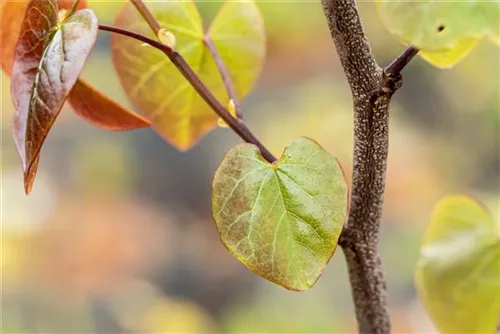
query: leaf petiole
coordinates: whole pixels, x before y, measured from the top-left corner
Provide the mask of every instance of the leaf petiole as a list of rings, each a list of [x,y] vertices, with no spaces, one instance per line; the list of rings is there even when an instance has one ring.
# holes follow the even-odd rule
[[[229,99],[233,102],[237,119],[241,121],[243,117],[242,111],[239,103],[237,97],[232,80],[230,74],[221,57],[215,45],[212,40],[209,36],[206,36],[202,39],[205,45],[211,54],[213,58],[223,80],[224,85],[228,94]]]

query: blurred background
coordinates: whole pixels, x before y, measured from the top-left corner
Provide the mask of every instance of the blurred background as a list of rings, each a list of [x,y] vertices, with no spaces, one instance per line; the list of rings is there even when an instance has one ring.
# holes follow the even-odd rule
[[[83,122],[68,107],[62,112],[44,146],[37,179],[31,197],[24,196],[21,166],[10,132],[10,122],[13,110],[9,90],[9,79],[1,73],[2,153],[1,157],[2,253],[2,333],[348,333],[357,331],[342,251],[338,249],[317,285],[304,293],[291,292],[257,277],[228,253],[220,241],[211,217],[210,198],[211,178],[226,151],[241,140],[230,130],[220,128],[213,131],[189,152],[179,153],[150,129],[121,133],[106,132]],[[435,332],[418,300],[412,281],[422,235],[437,200],[448,193],[468,193],[481,200],[499,217],[500,209],[500,73],[498,48],[485,41],[452,70],[438,70],[417,57],[404,71],[404,86],[394,97],[391,113],[391,140],[381,244],[382,257],[387,278],[394,333],[430,333]],[[352,112],[350,92],[334,49],[319,1],[295,2],[261,2],[268,36],[268,56],[259,84],[242,106],[249,126],[277,156],[292,138],[304,135],[315,139],[341,161],[346,173],[350,175],[352,154]],[[129,105],[114,73],[109,55],[109,34],[102,32],[82,77],[122,103]],[[373,1],[359,3],[365,28],[379,62],[387,65],[404,47],[385,30],[377,15]],[[111,23],[122,1],[108,2],[89,0],[103,23]],[[199,9],[209,18],[220,3],[202,2]]]

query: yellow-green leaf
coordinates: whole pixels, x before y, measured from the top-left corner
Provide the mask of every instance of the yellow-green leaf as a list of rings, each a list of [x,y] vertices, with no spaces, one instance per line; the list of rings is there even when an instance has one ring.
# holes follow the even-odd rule
[[[256,147],[249,144],[242,144],[230,150],[224,158],[213,179],[212,211],[222,241],[231,253],[250,269],[257,274],[288,289],[301,291],[309,288],[316,282],[335,250],[347,214],[348,198],[348,190],[343,172],[337,160],[315,142],[307,138],[301,138],[292,142],[285,150],[281,158],[273,164],[266,162]]]
[[[421,57],[433,65],[439,68],[451,68],[456,64],[462,59],[469,54],[476,45],[478,41],[476,38],[468,37],[462,40],[457,42],[455,47],[451,49],[447,50],[437,51],[420,51],[419,53]]]
[[[439,202],[424,238],[416,273],[417,288],[423,303],[435,325],[443,333],[495,333],[500,317],[500,225],[483,206],[467,196],[450,196]]]
[[[459,1],[414,1],[408,0],[402,1],[377,0],[378,11],[386,27],[405,44],[412,44],[422,50],[421,56],[437,67],[446,68],[451,67],[469,53],[479,39],[487,37],[493,40],[498,40],[500,25],[500,2],[493,2],[469,0]]]
[[[136,108],[149,119],[157,132],[179,149],[184,150],[188,149],[198,142],[201,137],[217,125],[218,116],[199,96],[163,53],[150,47],[141,46],[140,42],[115,34],[112,39],[113,59],[121,82],[128,96]],[[263,22],[257,5],[252,1],[233,2],[228,0],[222,7],[210,27],[207,34],[213,41],[230,74],[238,98],[243,98],[250,90],[258,78],[265,54],[265,43]],[[205,34],[201,17],[193,1],[162,1],[148,3],[148,7],[163,27],[175,36],[176,50],[181,54],[223,105],[228,105],[229,98],[217,67],[212,56],[204,43]],[[156,38],[149,27],[140,16],[132,4],[126,3],[116,19],[115,25],[133,30],[152,37]]]

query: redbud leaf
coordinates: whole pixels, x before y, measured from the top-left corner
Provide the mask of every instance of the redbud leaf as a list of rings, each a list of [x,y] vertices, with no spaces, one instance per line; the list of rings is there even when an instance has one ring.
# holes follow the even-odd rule
[[[86,121],[94,125],[104,129],[117,131],[124,130],[129,130],[151,126],[147,120],[117,103],[97,90],[89,84],[79,79],[70,94],[69,98],[69,102],[76,114]],[[14,53],[25,11],[29,1],[27,0],[3,0],[0,4],[1,19],[0,24],[0,31],[2,46],[0,53],[0,60],[3,70],[7,75],[11,75],[14,57]],[[76,0],[58,0],[59,9],[72,10]],[[77,4],[76,9],[83,9],[86,5],[86,0],[80,0]]]
[[[215,174],[212,186],[212,205],[213,215],[221,240],[229,251],[240,261],[251,270],[262,277],[291,290],[301,291],[310,288],[318,279],[334,252],[347,215],[348,201],[348,190],[344,174],[337,160],[314,141],[307,138],[298,138],[287,146],[279,160],[271,164],[264,159],[257,148],[250,144],[242,144],[235,147],[227,153]]]
[[[30,192],[36,172],[41,147],[64,103],[80,74],[97,37],[98,25],[96,16],[90,9],[79,10],[59,23],[57,2],[53,0],[32,0],[27,6],[21,28],[15,52],[11,83],[11,92],[15,110],[12,123],[12,129],[16,146],[22,162],[24,173],[26,194]]]
[[[149,127],[150,123],[146,119],[122,106],[106,96],[80,78],[75,84],[69,96],[68,101],[71,106],[74,110],[76,114],[89,123],[104,129],[114,131],[120,131],[131,130],[139,128]]]
[[[437,205],[430,223],[424,237],[416,272],[416,284],[421,300],[436,327],[443,333],[495,333],[500,315],[500,225],[484,207],[476,201],[466,196],[450,196],[441,200]]]
[[[437,67],[444,68],[452,67],[468,54],[474,47],[479,39],[486,38],[500,42],[500,1],[473,1],[469,0],[461,1],[401,1],[377,0],[378,11],[382,20],[389,30],[405,44],[411,44],[421,49],[420,55],[426,60]]]

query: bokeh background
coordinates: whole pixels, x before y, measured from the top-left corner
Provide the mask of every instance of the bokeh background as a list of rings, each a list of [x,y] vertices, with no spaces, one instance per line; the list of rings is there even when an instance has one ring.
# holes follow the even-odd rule
[[[352,303],[342,251],[338,250],[317,284],[307,292],[291,292],[257,277],[231,256],[221,244],[211,217],[210,200],[211,177],[226,151],[241,140],[231,131],[217,128],[189,152],[179,153],[150,129],[121,133],[107,132],[85,123],[66,108],[57,121],[44,146],[37,179],[31,197],[24,196],[21,167],[10,133],[10,122],[13,110],[9,92],[9,80],[3,73],[1,78],[2,144],[1,167],[2,251],[2,333],[348,333],[356,330]],[[404,87],[395,95],[391,115],[391,138],[386,197],[381,236],[381,251],[388,282],[390,308],[395,333],[430,333],[434,330],[419,302],[413,283],[413,276],[421,238],[436,202],[441,196],[451,193],[468,193],[482,200],[499,218],[500,204],[500,73],[498,48],[485,41],[452,70],[438,70],[417,57],[404,71]],[[312,137],[338,158],[349,176],[352,156],[352,112],[350,92],[334,49],[319,2],[260,1],[268,36],[268,56],[259,84],[243,104],[245,117],[251,129],[277,154],[294,138],[303,135]],[[109,34],[101,33],[96,47],[84,71],[83,77],[118,101],[129,105],[113,71],[109,53]],[[404,47],[385,30],[377,15],[373,1],[359,3],[365,28],[380,64],[388,64]],[[111,23],[122,1],[108,2],[90,0],[90,7],[95,10],[103,23]],[[212,2],[199,2],[203,15],[210,18],[220,4]]]

